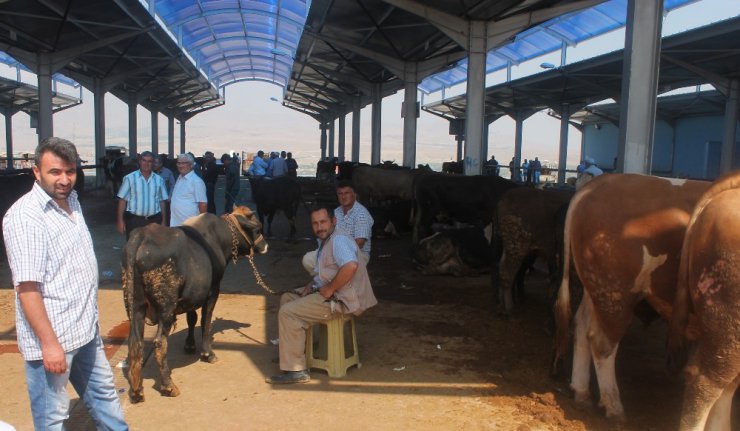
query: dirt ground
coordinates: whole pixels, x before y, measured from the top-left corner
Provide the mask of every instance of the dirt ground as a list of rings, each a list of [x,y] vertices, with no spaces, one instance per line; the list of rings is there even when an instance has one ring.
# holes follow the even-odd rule
[[[656,322],[646,329],[636,322],[620,348],[617,374],[628,420],[622,424],[608,422],[596,405],[583,407],[574,403],[566,379],[553,380],[548,374],[552,340],[547,334],[548,306],[544,296],[545,278],[535,273],[527,283],[528,300],[514,317],[503,319],[493,313],[489,275],[470,277],[426,276],[414,269],[409,256],[410,238],[375,238],[369,271],[379,304],[356,321],[361,368],[351,368],[345,378],[329,378],[324,371],[313,371],[310,384],[271,387],[264,378],[278,372],[276,339],[278,298],[260,290],[246,261],[228,266],[215,312],[214,349],[220,360],[211,365],[183,352],[186,324],[182,317],[170,340],[169,363],[182,394],[175,398],[162,397],[157,390],[160,375],[151,351],[154,328],[147,328],[144,370],[145,403],[133,405],[129,402],[122,363],[126,356],[127,324],[120,285],[120,251],[125,240],[115,231],[113,199],[89,196],[82,202],[95,244],[101,276],[99,303],[102,329],[127,420],[133,430],[180,430],[201,429],[234,430],[401,430],[676,430],[680,412],[682,386],[679,377],[667,375],[664,365],[665,324]],[[0,379],[4,393],[0,400],[0,418],[21,430],[33,429],[24,379],[23,362],[15,343],[13,294],[7,262],[4,256],[0,266]],[[287,240],[288,226],[281,214],[277,217],[269,254],[256,257],[256,264],[268,285],[279,291],[308,281],[300,262],[301,256],[315,246],[304,207],[300,209],[297,239]],[[68,426],[71,430],[94,430],[84,406],[70,388],[73,406]],[[247,203],[248,183],[244,180],[240,200]],[[317,195],[306,189],[305,198],[315,200]],[[223,194],[221,186],[216,193],[219,203]]]

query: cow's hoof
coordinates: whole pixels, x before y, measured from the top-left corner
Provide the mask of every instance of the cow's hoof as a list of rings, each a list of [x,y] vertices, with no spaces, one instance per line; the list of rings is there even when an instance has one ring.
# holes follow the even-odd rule
[[[590,391],[575,391],[574,399],[576,403],[585,405],[588,404],[589,406],[593,403],[592,402]]]
[[[138,393],[130,390],[129,393],[129,398],[131,403],[134,404],[139,403],[144,401],[144,398],[143,391],[139,391]]]
[[[173,385],[169,388],[162,388],[161,392],[163,396],[174,397],[180,396],[180,392],[178,388],[174,385]]]
[[[195,354],[197,349],[196,349],[195,345],[185,345],[184,348],[184,352],[190,354]]]
[[[205,353],[202,353],[201,356],[201,361],[211,363],[216,363],[218,360],[217,356],[214,354],[213,353],[209,355]]]

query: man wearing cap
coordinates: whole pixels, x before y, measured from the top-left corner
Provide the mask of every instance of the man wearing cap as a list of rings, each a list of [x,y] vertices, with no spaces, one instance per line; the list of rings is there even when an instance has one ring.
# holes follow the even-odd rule
[[[132,230],[153,223],[165,225],[166,215],[166,202],[169,196],[164,179],[160,176],[153,173],[154,156],[149,150],[140,154],[138,160],[140,169],[125,176],[117,195],[119,199],[117,210],[117,230],[128,239]]]
[[[176,166],[180,174],[173,190],[173,195],[171,201],[171,217],[170,226],[175,227],[180,225],[187,219],[207,211],[207,200],[205,182],[193,171],[194,160],[191,154],[180,154],[177,158]]]

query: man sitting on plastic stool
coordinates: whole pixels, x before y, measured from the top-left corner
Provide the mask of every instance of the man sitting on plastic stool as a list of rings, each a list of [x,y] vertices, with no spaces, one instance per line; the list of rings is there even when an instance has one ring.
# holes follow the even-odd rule
[[[311,380],[306,367],[305,345],[306,341],[306,330],[311,324],[326,322],[344,313],[358,315],[377,303],[368,276],[365,262],[359,255],[360,251],[354,240],[336,227],[337,222],[333,212],[328,207],[318,207],[311,211],[311,220],[313,232],[318,237],[317,262],[316,268],[318,272],[308,284],[282,295],[280,308],[278,314],[280,374],[269,377],[265,381],[274,384],[305,383]]]
[[[352,238],[357,244],[360,250],[359,256],[367,266],[370,258],[372,229],[374,221],[367,208],[357,201],[353,185],[350,181],[344,180],[338,183],[336,187],[337,198],[340,205],[334,211],[334,216],[337,221],[337,227]],[[303,256],[302,263],[307,272],[312,276],[316,274],[316,251],[310,251]]]

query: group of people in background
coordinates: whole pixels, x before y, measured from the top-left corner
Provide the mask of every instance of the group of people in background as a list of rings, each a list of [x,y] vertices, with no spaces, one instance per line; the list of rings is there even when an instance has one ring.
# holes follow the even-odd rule
[[[255,177],[278,177],[287,175],[296,179],[297,173],[298,165],[291,152],[282,151],[279,153],[276,151],[272,152],[267,156],[264,151],[259,150],[256,156],[248,168],[247,175]]]
[[[175,163],[177,175],[165,166],[164,156],[152,154],[149,150],[138,155],[139,169],[125,176],[117,193],[119,201],[117,208],[117,230],[128,238],[133,229],[152,223],[158,223],[164,226],[179,226],[187,218],[206,212],[216,213],[215,188],[219,175],[225,174],[225,201],[224,212],[231,212],[240,190],[240,161],[237,155],[222,154],[220,166],[211,150],[205,152],[200,164],[191,152],[178,155]]]
[[[542,165],[537,156],[532,160],[524,159],[521,166],[517,166],[515,157],[513,157],[509,163],[510,177],[511,181],[522,181],[531,184],[540,184],[541,180],[540,180],[542,168]]]

